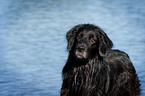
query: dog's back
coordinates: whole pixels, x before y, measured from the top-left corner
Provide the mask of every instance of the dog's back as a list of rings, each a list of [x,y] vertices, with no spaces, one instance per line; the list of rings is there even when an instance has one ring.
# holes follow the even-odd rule
[[[111,84],[113,83],[114,84],[110,86],[114,86],[111,88],[112,90],[111,94],[112,93],[117,92],[118,89],[118,91],[117,96],[140,96],[140,84],[134,67],[129,57],[126,53],[119,50],[111,50],[110,52],[109,50],[107,57],[106,55],[106,60],[108,63],[110,67],[110,78],[112,83]]]

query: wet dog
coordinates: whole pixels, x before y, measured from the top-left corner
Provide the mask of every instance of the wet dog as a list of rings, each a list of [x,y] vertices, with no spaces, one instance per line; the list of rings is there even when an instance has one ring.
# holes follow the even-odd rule
[[[82,24],[74,27],[70,30],[68,31],[66,36],[68,43],[68,44],[67,48],[69,52],[69,56],[65,66],[64,67],[62,72],[63,78],[63,82],[61,90],[61,96],[139,96],[140,94],[139,82],[135,69],[127,54],[124,52],[117,50],[112,50],[113,43],[112,42],[104,31],[97,26],[90,24]]]

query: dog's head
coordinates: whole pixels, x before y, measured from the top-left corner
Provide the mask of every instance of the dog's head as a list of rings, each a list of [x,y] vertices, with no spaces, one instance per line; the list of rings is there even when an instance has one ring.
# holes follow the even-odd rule
[[[94,25],[88,24],[80,24],[82,25],[78,25],[73,28],[69,31],[68,31],[66,36],[68,43],[67,49],[71,51],[75,56],[76,57],[80,59],[81,59],[85,58],[83,59],[93,58],[97,56],[101,56],[101,57],[105,56],[108,50],[112,50],[111,49],[113,45],[112,41],[110,40],[105,32],[98,27]]]

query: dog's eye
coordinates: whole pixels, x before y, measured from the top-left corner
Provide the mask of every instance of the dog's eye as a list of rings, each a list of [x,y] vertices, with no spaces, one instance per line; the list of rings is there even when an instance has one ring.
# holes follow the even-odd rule
[[[92,39],[91,42],[95,43],[95,40]]]

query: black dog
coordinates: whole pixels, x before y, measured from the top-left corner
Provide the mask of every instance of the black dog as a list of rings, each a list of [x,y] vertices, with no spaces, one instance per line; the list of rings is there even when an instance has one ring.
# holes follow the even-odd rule
[[[88,24],[84,24],[73,27],[69,32],[68,31],[66,37],[68,41],[68,45],[69,55],[67,62],[63,69],[63,82],[61,90],[61,96],[139,96],[140,94],[140,86],[138,78],[134,67],[127,54],[118,50],[111,50],[111,49],[113,45],[112,41],[110,40],[105,32],[98,27],[94,25]]]

